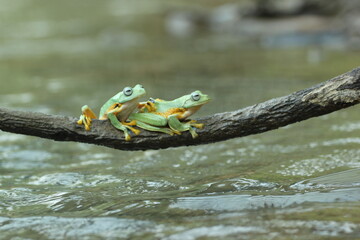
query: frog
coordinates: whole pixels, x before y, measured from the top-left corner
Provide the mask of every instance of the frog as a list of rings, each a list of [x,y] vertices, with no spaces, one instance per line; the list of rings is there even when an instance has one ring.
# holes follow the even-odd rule
[[[132,127],[136,125],[135,119],[129,122],[127,121],[130,114],[137,109],[143,108],[145,106],[139,103],[139,99],[146,94],[146,92],[143,86],[138,84],[133,87],[126,87],[121,91],[116,94],[104,103],[100,110],[99,116],[99,120],[109,120],[115,128],[124,132],[125,140],[130,142],[131,138],[129,130],[136,135],[140,134],[140,130]],[[88,132],[91,128],[91,123],[93,119],[97,119],[96,115],[88,105],[84,105],[81,109],[82,113],[76,124],[83,125]]]
[[[196,129],[202,129],[204,125],[193,120],[185,121],[195,113],[205,104],[211,100],[207,95],[198,90],[196,90],[190,94],[168,101],[157,98],[158,99],[151,98],[146,102],[139,103],[139,112],[130,114],[129,120],[136,120],[136,126],[146,130],[166,133],[171,135],[178,134],[180,135],[182,132],[189,131],[193,139],[197,137]]]

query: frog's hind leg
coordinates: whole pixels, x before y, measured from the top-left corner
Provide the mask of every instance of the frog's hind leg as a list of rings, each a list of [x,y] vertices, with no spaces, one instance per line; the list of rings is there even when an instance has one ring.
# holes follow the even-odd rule
[[[126,127],[126,126],[121,124],[114,113],[109,112],[108,114],[108,118],[114,127],[124,132],[125,138],[126,141],[130,141],[131,139],[130,135],[127,128]]]
[[[92,119],[96,119],[97,118],[95,113],[91,110],[91,108],[86,105],[85,104],[82,108],[82,114],[77,122],[80,125],[84,125],[86,130],[89,131],[91,125]]]
[[[172,135],[175,133],[177,134],[181,134],[180,132],[171,130],[170,128],[166,127],[167,125],[167,119],[161,115],[149,113],[132,113],[129,117],[130,120],[136,121],[136,126],[146,130],[151,131],[161,132]]]
[[[129,130],[133,132],[137,135],[140,133],[140,130],[134,128],[129,126],[129,125],[133,125],[134,122],[126,122],[124,121],[120,122],[117,117],[117,114],[121,112],[122,111],[121,107],[116,107],[116,108],[107,113],[107,116],[113,126],[118,129],[124,132],[126,142],[131,140],[131,137],[129,133]]]
[[[136,120],[133,120],[129,122],[122,122],[123,125],[130,126],[136,126]]]
[[[137,126],[143,129],[150,131],[162,132],[170,135],[174,135],[175,133],[177,134],[181,134],[181,133],[177,131],[173,131],[172,129],[165,127],[161,127],[153,126],[149,124],[139,121],[137,121]]]
[[[187,122],[180,122],[177,117],[177,114],[173,114],[168,117],[168,121],[170,128],[176,131],[184,132],[185,131],[189,131],[193,138],[199,137],[195,130],[195,128],[202,128],[203,126],[203,124],[197,124],[191,121]]]
[[[134,134],[139,135],[141,131],[133,127],[130,126],[136,126],[137,124],[138,123],[134,120],[133,120],[129,122],[126,122],[122,121],[121,124],[123,125],[134,133]]]

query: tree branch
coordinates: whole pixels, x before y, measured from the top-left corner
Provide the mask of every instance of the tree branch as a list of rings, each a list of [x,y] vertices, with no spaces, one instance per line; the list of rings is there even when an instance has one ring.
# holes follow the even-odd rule
[[[189,133],[172,136],[160,133],[143,130],[139,136],[134,136],[130,142],[126,142],[122,132],[115,129],[108,121],[94,120],[90,131],[85,131],[83,126],[76,125],[77,118],[72,117],[51,115],[34,112],[17,111],[0,108],[0,129],[9,132],[35,136],[61,141],[71,141],[95,144],[122,150],[143,150],[203,144],[261,133],[307,119],[330,113],[360,103],[360,67],[310,88],[293,93],[287,96],[281,97],[231,112],[219,113],[196,120],[205,124],[205,128],[198,131],[199,137],[193,140]]]

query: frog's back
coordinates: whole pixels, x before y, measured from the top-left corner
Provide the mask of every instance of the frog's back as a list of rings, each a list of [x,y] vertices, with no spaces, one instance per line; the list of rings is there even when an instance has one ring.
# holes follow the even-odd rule
[[[175,101],[167,101],[159,99],[156,99],[154,103],[157,111],[154,113],[162,116],[166,118],[171,115],[175,114],[182,113],[186,110],[185,109],[180,107],[179,104],[179,102]]]
[[[176,103],[172,101],[168,101],[157,99],[156,98],[155,104],[157,113],[158,112],[167,112],[171,109],[179,108],[179,105]]]

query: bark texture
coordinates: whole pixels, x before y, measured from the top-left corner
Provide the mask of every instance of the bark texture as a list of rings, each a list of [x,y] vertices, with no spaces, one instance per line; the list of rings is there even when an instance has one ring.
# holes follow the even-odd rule
[[[205,124],[205,128],[197,131],[200,136],[194,140],[188,132],[179,135],[172,136],[165,134],[143,130],[139,136],[133,136],[131,142],[126,142],[122,132],[117,130],[106,120],[94,120],[90,131],[85,131],[83,126],[76,125],[77,118],[72,117],[51,115],[34,112],[16,111],[0,107],[0,129],[9,132],[29,135],[61,141],[71,141],[95,144],[122,150],[138,150],[157,149],[182,146],[204,144],[265,132],[271,130],[310,118],[326,114],[355,105],[360,102],[360,67],[346,73],[307,89],[302,90],[283,97],[271,99],[265,102],[234,111],[219,113],[196,120]]]

